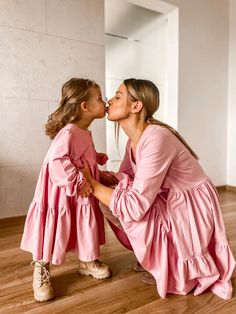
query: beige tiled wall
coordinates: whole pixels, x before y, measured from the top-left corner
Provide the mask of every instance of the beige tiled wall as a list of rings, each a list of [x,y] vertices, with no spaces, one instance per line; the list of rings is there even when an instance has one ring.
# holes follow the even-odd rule
[[[64,1],[58,0],[0,0],[0,7],[0,146],[0,217],[7,217],[26,214],[33,195],[38,174],[42,161],[50,143],[43,130],[47,117],[56,106],[60,97],[61,84],[73,76],[89,77],[95,79],[104,89],[104,15],[103,0],[79,0],[75,1],[71,0]],[[99,121],[93,126],[95,145],[99,151],[105,151],[105,121]]]
[[[228,130],[227,128],[228,136],[228,140],[227,145],[228,149],[227,168],[227,184],[232,186],[236,186],[236,147],[235,143],[236,133],[236,122],[235,124],[236,118],[236,4],[235,0],[230,0],[230,21],[229,26],[230,24],[229,35],[229,62],[228,85]]]

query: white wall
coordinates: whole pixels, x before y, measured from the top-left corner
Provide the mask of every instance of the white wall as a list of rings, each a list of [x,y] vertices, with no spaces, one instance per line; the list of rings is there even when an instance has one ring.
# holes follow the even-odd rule
[[[236,118],[236,0],[230,0],[230,12],[229,35],[229,74],[228,97],[228,156],[227,179],[227,184],[232,186],[236,186],[236,126],[236,122],[235,124]]]
[[[142,8],[121,0],[107,0],[105,3],[105,32],[129,38],[134,40],[126,40],[121,38],[106,36],[105,44],[106,82],[106,96],[109,98],[113,96],[118,87],[124,79],[129,77],[148,79],[152,80],[159,87],[161,102],[156,118],[166,122],[166,97],[167,83],[166,79],[167,73],[167,18],[159,13]],[[119,140],[120,155],[117,149],[114,139],[114,123],[107,121],[107,152],[109,156],[108,169],[113,169],[118,167],[120,158],[122,158],[127,140],[127,136],[120,129],[120,142]]]
[[[104,5],[103,0],[79,0],[75,1],[71,0],[64,1],[56,0],[0,0],[0,71],[1,75],[0,90],[0,115],[1,119],[0,134],[0,218],[25,214],[32,198],[39,170],[44,156],[49,146],[49,141],[45,135],[43,128],[48,116],[57,105],[60,97],[61,84],[72,77],[89,77],[94,79],[104,88]],[[94,131],[95,145],[99,151],[105,151],[105,120],[95,123]]]
[[[164,10],[168,14],[177,7],[179,10],[175,17],[179,19],[179,35],[177,38],[179,42],[179,54],[178,58],[179,68],[178,78],[179,84],[178,92],[173,84],[173,92],[169,94],[168,105],[171,100],[171,96],[178,96],[178,112],[173,111],[169,108],[168,116],[173,112],[173,116],[178,116],[177,127],[180,132],[186,139],[200,157],[200,161],[206,172],[213,180],[216,185],[222,185],[226,184],[227,166],[227,114],[228,92],[228,53],[229,49],[228,44],[229,0],[166,0],[162,1],[156,0],[128,0],[126,1],[156,10]],[[174,69],[170,65],[169,70]],[[168,6],[170,3],[172,7]]]
[[[165,0],[165,2],[173,4],[179,8],[179,97],[178,128],[180,132],[199,155],[202,164],[206,172],[213,180],[216,185],[226,185],[227,136],[227,103],[228,69],[228,0]]]

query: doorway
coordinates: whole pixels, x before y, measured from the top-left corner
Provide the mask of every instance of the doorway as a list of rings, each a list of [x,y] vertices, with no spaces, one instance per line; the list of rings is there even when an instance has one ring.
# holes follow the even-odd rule
[[[108,99],[114,95],[118,87],[125,78],[139,78],[151,80],[157,85],[160,93],[160,106],[158,111],[154,117],[177,128],[178,91],[178,10],[177,8],[162,1],[155,1],[156,7],[147,5],[147,1],[135,0],[105,0],[105,83],[106,95]],[[106,137],[107,153],[109,157],[107,168],[109,170],[117,171],[124,154],[127,138],[124,132],[120,130],[118,146],[115,141],[115,136],[114,123],[106,120]]]

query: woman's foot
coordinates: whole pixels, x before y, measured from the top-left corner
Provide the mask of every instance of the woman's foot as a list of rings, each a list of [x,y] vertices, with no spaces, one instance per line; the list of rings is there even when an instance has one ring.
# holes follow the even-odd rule
[[[32,261],[31,265],[33,266],[34,264],[33,283],[34,297],[36,301],[41,302],[48,301],[54,299],[55,296],[53,288],[50,281],[50,274],[49,263],[46,263],[42,261]]]
[[[154,278],[150,273],[146,272],[142,274],[141,277],[141,281],[146,284],[152,285],[156,285],[156,282]]]
[[[138,261],[133,265],[133,270],[137,272],[145,272],[146,271]]]
[[[90,275],[97,279],[103,279],[111,277],[112,273],[112,272],[109,266],[105,264],[98,260],[96,260],[88,262],[84,262],[79,260],[79,268],[78,270],[79,274],[84,275]]]

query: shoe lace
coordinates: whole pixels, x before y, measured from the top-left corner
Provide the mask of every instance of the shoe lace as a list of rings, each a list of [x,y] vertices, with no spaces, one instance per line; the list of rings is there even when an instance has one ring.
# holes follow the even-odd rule
[[[45,263],[40,261],[32,261],[31,264],[31,266],[35,266],[40,267],[40,275],[41,273],[40,280],[40,286],[41,286],[45,283],[49,283],[50,281],[50,273]],[[39,266],[36,265],[39,264]]]
[[[102,262],[101,261],[97,259],[97,260],[94,261],[94,265],[95,263],[94,267],[97,267],[99,269],[102,264]]]

